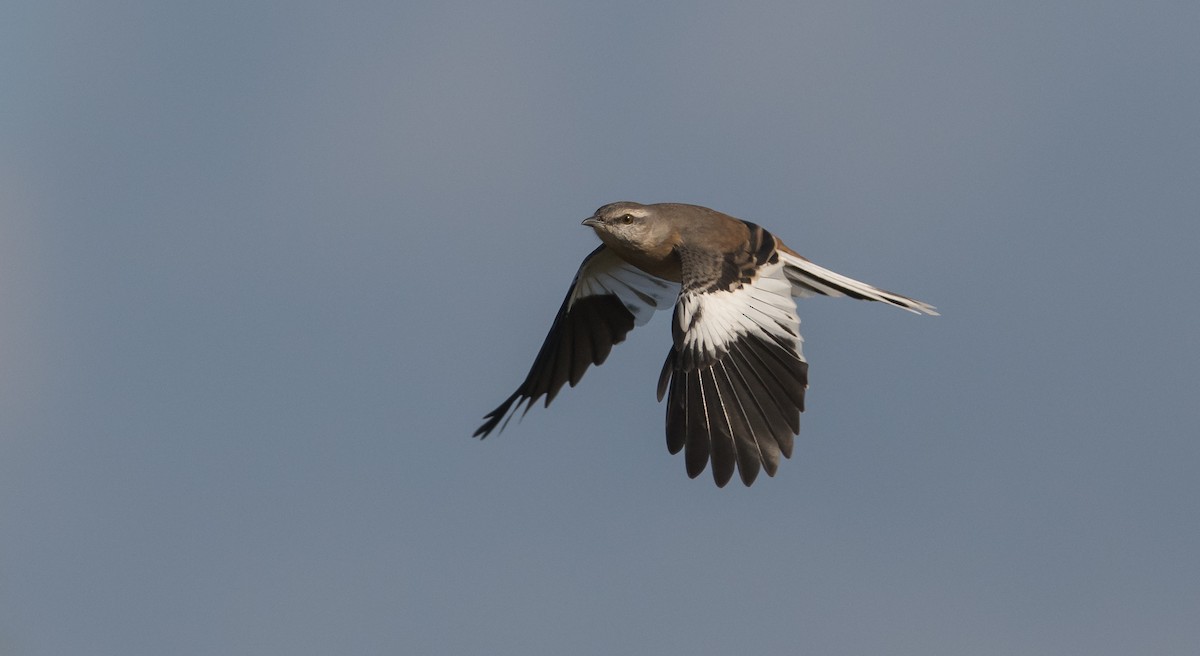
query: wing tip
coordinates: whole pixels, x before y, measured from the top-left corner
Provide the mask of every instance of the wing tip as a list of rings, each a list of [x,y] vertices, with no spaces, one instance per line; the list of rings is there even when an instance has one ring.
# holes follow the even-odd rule
[[[485,421],[472,435],[473,438],[486,439],[493,431],[502,432],[507,423],[506,416],[510,417],[510,411],[513,405],[523,394],[519,391],[514,393],[503,402],[494,410],[484,416]]]

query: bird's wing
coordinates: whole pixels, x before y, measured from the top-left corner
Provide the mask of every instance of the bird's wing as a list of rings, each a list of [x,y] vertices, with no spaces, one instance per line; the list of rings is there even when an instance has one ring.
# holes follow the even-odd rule
[[[485,417],[485,422],[473,435],[484,438],[498,427],[502,428],[524,402],[526,412],[544,395],[547,407],[564,384],[576,385],[590,365],[604,363],[613,345],[622,342],[630,330],[647,322],[655,310],[669,307],[678,295],[679,285],[646,273],[626,262],[602,245],[585,258],[534,362],[524,381],[512,395]]]
[[[798,297],[806,297],[817,295],[836,297],[844,296],[857,299],[883,302],[919,314],[938,315],[934,307],[926,303],[884,290],[826,269],[783,247],[779,252],[784,265],[784,274],[793,286],[792,295]]]
[[[794,435],[799,432],[799,416],[804,408],[807,373],[792,288],[771,234],[750,223],[750,243],[736,254],[714,255],[722,260],[714,267],[712,262],[697,269],[740,273],[711,280],[690,279],[685,265],[683,289],[676,307],[673,328],[674,344],[659,379],[658,396],[667,396],[666,427],[668,450],[674,454],[684,449],[688,476],[695,478],[710,460],[716,485],[725,486],[737,469],[744,484],[751,485],[761,469],[773,477],[781,457],[791,456]]]

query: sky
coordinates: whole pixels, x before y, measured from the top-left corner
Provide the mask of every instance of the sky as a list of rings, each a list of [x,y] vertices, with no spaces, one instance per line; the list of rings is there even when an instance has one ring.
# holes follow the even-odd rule
[[[1195,302],[1200,273],[1200,5],[1194,2],[611,2],[39,2],[8,2],[0,12],[0,629],[0,655],[433,654],[1194,654],[1200,641],[1200,310]],[[612,200],[700,203],[763,225],[817,264],[938,306],[942,317],[919,317],[877,304],[819,297],[799,302],[811,383],[794,456],[750,488],[687,479],[682,457],[667,454],[655,382],[670,339],[666,312],[635,332],[577,386],[482,443],[469,435],[524,377],[580,261],[598,242],[580,220]]]

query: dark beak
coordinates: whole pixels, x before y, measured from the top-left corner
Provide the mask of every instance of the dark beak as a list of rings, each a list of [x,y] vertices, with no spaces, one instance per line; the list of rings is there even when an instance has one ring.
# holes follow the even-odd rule
[[[595,228],[602,224],[598,217],[592,216],[582,221],[582,225]]]

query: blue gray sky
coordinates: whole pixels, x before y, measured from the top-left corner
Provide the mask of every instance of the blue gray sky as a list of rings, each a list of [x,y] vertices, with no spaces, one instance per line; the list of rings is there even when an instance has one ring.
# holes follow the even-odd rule
[[[22,656],[97,655],[360,654],[1193,654],[1200,641],[1200,312],[1195,301],[1200,274],[1200,6],[1193,2],[780,2],[698,3],[392,2],[38,2],[7,3],[0,24],[0,653]],[[620,199],[701,203],[764,225],[818,264],[938,305],[942,318],[915,317],[880,305],[824,298],[800,303],[812,384],[794,457],[750,489],[686,478],[682,458],[668,456],[653,385],[670,340],[666,314],[636,332],[578,387],[482,444],[468,435],[522,379],[580,260],[597,242],[578,222],[600,205]]]

